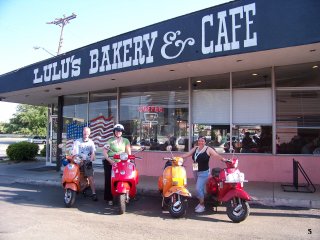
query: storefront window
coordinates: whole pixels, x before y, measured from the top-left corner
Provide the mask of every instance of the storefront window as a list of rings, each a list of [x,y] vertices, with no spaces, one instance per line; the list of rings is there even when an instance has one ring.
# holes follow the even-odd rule
[[[68,141],[68,128],[74,124],[80,127],[90,124],[94,120],[104,121],[104,134],[108,137],[112,136],[112,127],[117,118],[117,109],[119,112],[119,122],[124,125],[126,131],[124,135],[129,139],[133,148],[145,145],[150,150],[164,151],[169,144],[174,151],[188,151],[189,147],[189,111],[188,78],[179,80],[125,87],[119,89],[119,110],[117,106],[117,90],[115,89],[65,96],[63,110],[63,140]],[[271,68],[262,69],[208,76],[197,77],[191,79],[192,115],[192,124],[191,147],[193,147],[199,135],[206,136],[208,145],[213,147],[220,153],[229,152],[231,144],[238,153],[272,153],[272,103]],[[275,135],[276,154],[315,154],[320,153],[320,74],[319,63],[310,63],[275,68],[276,137]],[[101,142],[101,147],[105,141],[101,136],[97,136]],[[233,129],[230,135],[230,125]]]
[[[79,94],[64,96],[63,117],[63,124],[62,141],[64,144],[66,149],[71,149],[73,142],[73,140],[82,136],[82,128],[87,125],[88,93],[82,93],[84,94]]]
[[[232,146],[236,153],[272,153],[272,126],[252,125],[236,125],[233,127],[232,140]],[[229,142],[228,145],[229,148]]]
[[[192,141],[192,146],[196,145],[197,144],[197,140],[199,136],[202,136],[206,138],[206,144],[211,147],[215,149],[218,153],[223,153],[228,152],[228,148],[227,148],[229,132],[230,128],[229,125],[214,125],[198,124],[194,124],[193,127],[193,133],[194,133]]]
[[[58,105],[56,104],[52,104],[51,107],[52,115],[58,115]]]
[[[192,107],[193,111],[192,115],[193,123],[193,129],[192,146],[194,146],[199,136],[204,136],[207,140],[207,145],[215,148],[220,153],[226,152],[225,151],[224,147],[227,141],[230,130],[230,74],[220,74],[222,75],[206,76],[192,78],[192,90],[193,100]]]
[[[278,67],[275,68],[276,82],[276,86],[277,88],[288,87],[320,87],[320,62],[311,62],[313,63],[308,63],[293,65]]]
[[[107,140],[113,136],[113,127],[115,123],[116,119],[117,109],[117,93],[116,89],[112,89],[108,90],[94,92],[90,92],[89,99],[89,121],[91,132],[90,138],[93,140],[96,146],[96,159],[101,159],[102,161],[103,155],[103,146],[106,144]]]
[[[187,151],[188,149],[188,107],[188,90],[187,92],[188,82],[187,78],[179,80],[136,86],[121,88],[120,107],[120,121],[125,127],[126,131],[125,136],[130,140],[133,147],[141,145],[145,145],[150,150],[157,150],[164,151],[168,145],[171,145],[173,151]]]
[[[232,85],[233,89],[232,94],[232,126],[233,124],[231,143],[236,152],[241,153],[272,153],[272,100],[271,77],[271,68],[266,68],[260,69],[232,73]]]
[[[263,69],[258,69],[246,71],[236,72],[232,73],[232,87],[233,89],[238,88],[271,88],[271,68],[261,68]]]
[[[116,122],[117,106],[117,93],[116,89],[111,89],[113,90],[107,90],[95,92],[90,92],[89,115],[89,121],[98,117],[103,116],[107,119],[111,119]]]
[[[64,125],[63,132],[66,132],[66,127],[68,123],[74,122],[83,123],[87,121],[87,117],[88,95],[87,93],[82,93],[84,94],[80,94],[64,96],[63,117]]]
[[[284,154],[320,154],[320,99],[320,67],[319,62],[291,66],[279,67],[275,69],[277,91],[276,92],[276,104],[277,147],[277,153]]]

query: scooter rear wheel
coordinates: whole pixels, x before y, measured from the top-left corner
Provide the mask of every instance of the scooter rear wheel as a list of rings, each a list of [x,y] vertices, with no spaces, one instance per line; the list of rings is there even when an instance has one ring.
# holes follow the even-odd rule
[[[177,218],[181,217],[185,215],[188,207],[188,204],[187,199],[182,196],[178,194],[173,194],[171,197],[169,205],[169,213],[170,213],[172,217]]]
[[[65,192],[64,198],[65,206],[68,208],[72,207],[74,205],[76,197],[76,192],[74,190],[70,189],[66,189]]]
[[[243,221],[249,216],[250,212],[250,207],[247,201],[244,200],[239,198],[234,198],[227,202],[227,214],[230,219],[235,223],[238,223]]]

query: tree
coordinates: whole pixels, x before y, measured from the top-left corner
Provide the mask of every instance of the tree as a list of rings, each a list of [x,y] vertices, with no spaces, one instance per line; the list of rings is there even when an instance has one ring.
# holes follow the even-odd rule
[[[2,131],[5,133],[9,133],[29,135],[35,135],[46,136],[47,128],[47,107],[27,105],[25,104],[18,104],[16,112],[10,120],[9,123],[2,124]]]
[[[0,122],[0,134],[4,133],[5,131],[5,123]]]

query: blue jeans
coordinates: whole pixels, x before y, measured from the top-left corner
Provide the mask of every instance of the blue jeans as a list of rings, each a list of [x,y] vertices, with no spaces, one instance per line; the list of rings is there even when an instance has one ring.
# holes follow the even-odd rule
[[[198,199],[204,199],[205,193],[206,184],[209,177],[210,169],[209,169],[205,171],[194,171],[194,176],[196,180],[196,194]]]

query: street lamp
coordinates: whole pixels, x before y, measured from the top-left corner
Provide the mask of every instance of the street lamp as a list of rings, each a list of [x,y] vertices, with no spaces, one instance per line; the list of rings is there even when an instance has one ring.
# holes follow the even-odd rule
[[[35,46],[33,47],[35,51],[36,50],[41,49],[45,51],[52,56],[54,56],[54,57],[56,56],[44,48],[39,46]]]

